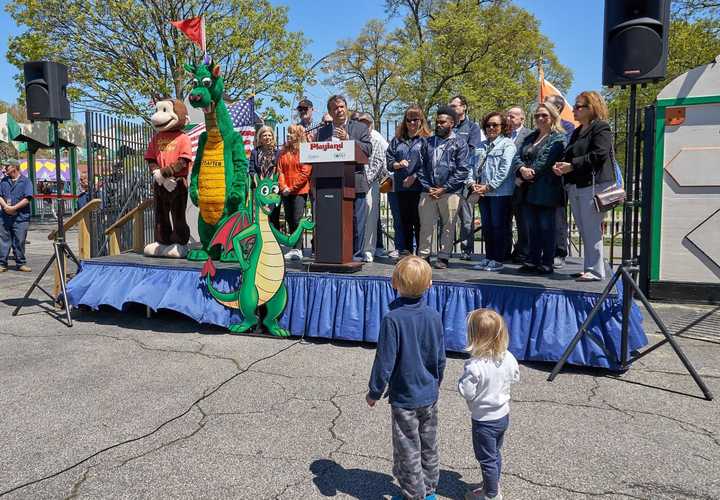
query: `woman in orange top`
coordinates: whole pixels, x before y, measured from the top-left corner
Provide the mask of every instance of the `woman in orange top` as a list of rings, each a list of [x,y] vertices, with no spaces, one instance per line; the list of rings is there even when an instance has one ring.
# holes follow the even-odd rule
[[[297,125],[291,125],[288,129],[287,139],[278,159],[277,166],[279,173],[278,183],[280,188],[285,216],[288,226],[288,231],[291,235],[296,229],[304,213],[310,188],[310,179],[312,168],[310,164],[301,164],[299,160],[300,143],[306,141],[306,135],[304,127]],[[292,249],[285,254],[286,260],[302,260],[302,237],[296,245],[296,249]]]

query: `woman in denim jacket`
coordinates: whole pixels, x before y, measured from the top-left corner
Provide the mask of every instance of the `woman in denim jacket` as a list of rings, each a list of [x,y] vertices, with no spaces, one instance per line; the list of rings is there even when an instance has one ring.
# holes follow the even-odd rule
[[[552,235],[556,235],[556,209],[564,204],[564,193],[560,178],[553,173],[553,166],[562,157],[565,147],[565,131],[561,123],[559,111],[551,104],[545,103],[537,106],[534,117],[536,128],[523,142],[513,162],[518,177],[527,187],[521,208],[530,231],[529,238],[529,260],[519,270],[525,273],[552,274],[555,251],[555,239]]]
[[[512,242],[511,222],[512,198],[514,187],[514,172],[511,165],[516,153],[516,147],[513,140],[509,138],[510,126],[505,114],[498,112],[491,112],[482,119],[482,127],[486,138],[475,151],[475,156],[472,177],[469,182],[469,200],[471,207],[479,196],[483,238],[485,243],[485,258],[472,268],[477,270],[498,271],[503,268],[502,261],[509,255]]]

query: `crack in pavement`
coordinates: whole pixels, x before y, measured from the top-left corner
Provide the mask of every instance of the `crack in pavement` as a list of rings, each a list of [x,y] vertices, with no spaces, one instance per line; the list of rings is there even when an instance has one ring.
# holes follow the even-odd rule
[[[175,438],[156,447],[139,454],[130,457],[121,462],[115,469],[119,469],[133,461],[146,456],[163,449],[168,448],[177,443],[188,440],[200,432],[205,426],[207,422],[207,416],[203,411],[199,405],[196,406],[201,415],[200,420],[196,423],[196,427],[193,431],[186,435]]]
[[[714,432],[699,425],[666,415],[648,411],[621,408],[603,399],[601,401],[606,407],[577,403],[565,402],[546,399],[528,400],[512,399],[512,403],[525,404],[545,404],[569,407],[577,407],[603,411],[613,411],[627,416],[629,420],[634,420],[635,414],[646,415],[668,420],[677,424],[683,431],[710,439],[716,446],[720,447],[720,437]]]
[[[333,440],[338,442],[339,444],[336,448],[328,453],[327,458],[332,459],[335,454],[340,453],[340,450],[348,443],[338,435],[335,430],[338,420],[343,416],[343,412],[341,406],[334,400],[337,398],[355,396],[361,394],[366,394],[365,390],[358,392],[346,394],[338,394],[339,390],[336,390],[334,394],[328,399],[313,399],[313,401],[317,401],[330,402],[335,408],[337,412],[331,421],[327,430]],[[287,484],[278,493],[268,498],[278,500],[289,490],[297,486],[306,480],[303,478],[293,483]],[[323,476],[334,467],[329,463],[325,468],[314,473],[315,475],[314,480]]]
[[[238,371],[218,384],[211,390],[204,393],[201,397],[197,399],[185,410],[181,413],[165,421],[147,433],[105,447],[75,463],[63,469],[34,480],[28,481],[1,492],[0,497],[4,496],[22,489],[56,477],[69,471],[74,469],[106,452],[128,444],[140,441],[148,437],[153,435],[168,425],[184,417],[188,414],[203,401],[214,394],[227,384],[248,371],[255,365],[279,355],[301,343],[297,341],[268,355],[257,359],[249,364],[247,368]]]
[[[659,494],[667,495],[671,498],[681,498],[703,500],[717,500],[717,496],[694,492],[673,484],[672,485],[656,483],[656,482],[639,482],[635,483],[628,483],[628,487],[636,488],[646,492],[652,495],[650,498],[655,498]]]
[[[80,489],[82,485],[87,479],[89,475],[90,470],[93,466],[86,468],[80,478],[74,483],[70,493],[63,500],[71,500],[78,497]]]
[[[626,414],[632,418],[636,417],[633,414],[647,415],[668,420],[677,424],[683,431],[710,439],[716,446],[720,447],[720,437],[717,436],[716,433],[699,425],[666,415],[648,411],[628,409],[624,409],[617,407],[606,401],[603,401],[607,406],[617,411]]]
[[[222,360],[230,362],[234,364],[237,370],[243,369],[237,360],[233,358],[224,356],[208,354],[202,352],[206,345],[193,339],[186,339],[186,341],[199,344],[200,348],[196,350],[187,350],[155,347],[145,344],[136,338],[130,337],[121,337],[105,334],[92,333],[74,334],[38,335],[22,335],[0,332],[0,336],[7,336],[19,338],[54,338],[77,337],[95,337],[106,338],[118,341],[131,342],[135,344],[142,349],[148,351],[196,355],[209,359]]]
[[[633,372],[640,372],[651,373],[664,374],[674,376],[679,376],[691,378],[691,375],[687,372],[679,372],[662,370],[647,368],[642,368],[638,369],[634,369]],[[699,374],[701,378],[716,379],[720,379],[720,375],[704,374]]]
[[[627,493],[609,490],[601,492],[595,492],[579,490],[568,487],[555,484],[538,482],[527,478],[518,473],[503,471],[500,475],[513,477],[527,483],[538,487],[555,489],[574,494],[581,494],[593,497],[598,497],[609,496],[616,497],[621,496],[641,500],[646,500],[646,498],[637,496]]]

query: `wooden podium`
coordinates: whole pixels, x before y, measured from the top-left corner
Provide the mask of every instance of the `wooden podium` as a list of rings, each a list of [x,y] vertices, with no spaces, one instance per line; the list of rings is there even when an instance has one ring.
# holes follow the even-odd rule
[[[353,216],[355,193],[355,171],[358,165],[365,165],[368,161],[367,157],[354,140],[340,142],[323,142],[301,143],[300,154],[300,162],[311,164],[314,196],[314,206],[313,211],[315,224],[314,235],[314,263],[310,265],[310,271],[352,273],[362,269],[362,262],[353,262]]]

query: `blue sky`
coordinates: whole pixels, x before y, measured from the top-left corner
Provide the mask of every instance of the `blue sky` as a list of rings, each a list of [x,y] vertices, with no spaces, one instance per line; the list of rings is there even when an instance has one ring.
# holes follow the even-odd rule
[[[588,89],[599,89],[601,85],[603,2],[599,0],[516,0],[515,3],[528,10],[539,19],[542,31],[555,45],[555,49],[561,63],[569,67],[573,72],[574,80],[568,96],[571,100],[578,92]],[[355,37],[367,21],[373,18],[385,19],[384,4],[383,0],[272,0],[274,4],[289,5],[289,29],[302,31],[311,42],[306,49],[313,55],[313,62],[335,48],[337,40]],[[12,77],[18,71],[6,61],[8,38],[20,31],[12,19],[4,10],[6,1],[2,0],[3,9],[0,15],[0,26],[6,27],[0,41],[0,100],[14,102],[18,96]],[[308,94],[315,100],[316,108],[332,91],[318,86],[307,90]]]

